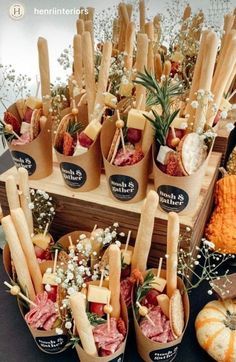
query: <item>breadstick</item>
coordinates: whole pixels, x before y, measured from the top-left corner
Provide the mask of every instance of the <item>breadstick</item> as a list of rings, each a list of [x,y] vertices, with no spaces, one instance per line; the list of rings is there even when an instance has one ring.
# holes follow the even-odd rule
[[[148,71],[154,74],[154,53],[153,49],[154,33],[154,27],[153,22],[149,22],[145,24],[145,32],[147,35],[149,40],[148,47],[148,48],[147,67]]]
[[[145,26],[145,33],[147,34],[148,38],[150,41],[154,41],[154,26],[153,22],[149,21],[151,22],[146,23]]]
[[[49,62],[48,47],[47,40],[41,37],[39,37],[38,42],[38,50],[39,64],[40,76],[41,88],[41,92],[43,103],[43,109],[44,115],[48,115],[49,110],[51,102],[49,98],[45,100],[44,96],[49,96],[51,95],[50,84],[50,73]]]
[[[85,304],[85,297],[83,293],[77,292],[76,293],[70,296],[69,299],[73,317],[74,319],[76,329],[80,338],[80,339],[82,346],[86,353],[92,356],[96,357],[98,356],[96,347],[92,331],[92,327],[89,321],[86,313]]]
[[[190,17],[191,15],[191,7],[188,5],[187,5],[184,10],[183,17],[183,21],[184,21]]]
[[[83,59],[84,63],[85,79],[85,85],[87,94],[88,108],[88,112],[89,120],[91,120],[91,117],[94,109],[95,97],[96,93],[95,88],[95,81],[94,68],[93,51],[91,38],[90,33],[86,31],[86,32],[83,33],[82,37]]]
[[[233,27],[235,16],[233,14],[229,13],[224,16],[224,29],[223,27],[224,33],[222,38],[222,42],[221,46],[223,46],[226,38],[226,35],[230,32]]]
[[[9,208],[11,210],[15,209],[20,207],[20,203],[17,186],[15,179],[12,175],[8,177],[7,177],[5,186],[6,188],[6,192]]]
[[[234,71],[232,71],[226,86],[224,93],[227,94],[228,94],[229,91],[231,86],[232,86],[234,80],[236,76],[236,63],[233,70]]]
[[[121,252],[119,247],[115,244],[111,244],[109,247],[109,289],[111,292],[111,299],[110,303],[112,307],[111,317],[114,317],[118,319],[120,316],[120,288],[121,266]]]
[[[91,37],[92,45],[92,49],[94,55],[94,36],[93,21],[89,20],[86,20],[85,23],[85,32],[89,32]],[[86,63],[86,60],[85,61]]]
[[[125,46],[125,50],[126,54],[124,60],[126,69],[129,70],[131,70],[133,65],[133,53],[135,38],[135,26],[134,22],[130,22],[127,27],[126,36]]]
[[[37,294],[43,291],[42,279],[42,275],[36,257],[31,237],[23,210],[20,208],[11,211],[11,216],[17,233],[20,241],[21,246],[25,255],[26,260],[31,278],[32,279],[35,291]]]
[[[119,32],[118,29],[118,20],[116,17],[113,21],[112,39],[114,46],[114,48],[116,48],[118,41]]]
[[[33,285],[28,268],[26,259],[19,240],[14,224],[10,215],[2,218],[2,225],[9,247],[11,255],[19,282],[25,294],[33,301],[35,300],[35,293]]]
[[[155,74],[157,79],[160,80],[160,79],[162,75],[162,64],[161,55],[158,53],[157,52],[155,59]]]
[[[147,195],[147,197],[144,203],[142,208],[140,221],[136,239],[131,265],[131,269],[133,270],[137,268],[142,272],[146,271],[146,266],[149,253],[152,241],[152,237],[155,219],[156,210],[158,205],[159,199],[158,195],[155,191],[151,190]]]
[[[129,17],[126,5],[125,3],[121,3],[120,6],[121,14],[123,18],[125,26],[126,27],[128,26],[129,22]]]
[[[140,0],[139,3],[140,20],[140,32],[144,33],[145,31],[145,0]]]
[[[121,52],[124,50],[125,44],[125,38],[126,28],[124,22],[123,15],[122,17],[121,5],[123,4],[119,4],[119,9],[118,7],[119,13],[119,32],[118,47],[118,51]]]
[[[93,21],[94,19],[94,15],[95,9],[92,7],[87,7],[88,12],[87,16],[87,20],[89,20]]]
[[[97,107],[99,112],[100,109],[104,107],[104,92],[106,92],[109,75],[110,64],[111,60],[112,48],[112,42],[108,41],[104,43],[103,47],[102,58],[100,67],[99,72],[99,76],[97,86],[97,92],[95,100],[95,110],[93,111],[96,111],[96,107]]]
[[[171,70],[171,62],[168,60],[167,59],[164,63],[163,75],[166,75],[164,76],[169,77]]]
[[[207,34],[206,41],[206,45],[204,57],[202,64],[200,77],[199,84],[199,89],[203,89],[205,91],[210,91],[211,89],[212,79],[216,60],[218,45],[218,38],[215,32],[211,31]],[[206,122],[206,113],[208,102],[207,96],[204,102],[204,107],[199,107],[196,111],[196,115],[194,123],[194,127],[193,129],[195,132],[200,130],[201,131],[203,130]]]
[[[142,140],[142,144],[141,148],[144,154],[145,155],[149,150],[153,142],[154,136],[154,129],[152,125],[149,121],[146,121],[145,127],[143,133]]]
[[[30,234],[31,236],[33,233],[33,221],[32,212],[29,207],[29,203],[31,202],[30,192],[28,180],[28,173],[26,169],[22,167],[21,166],[18,170],[19,180],[20,200],[20,205],[25,215],[25,216]]]
[[[76,23],[77,33],[78,35],[82,35],[84,31],[84,20],[82,19],[77,19]]]
[[[126,4],[127,12],[128,12],[129,20],[130,21],[132,14],[133,7],[132,4]]]
[[[74,78],[76,81],[80,90],[83,86],[82,81],[82,40],[81,35],[77,35],[79,34],[75,35],[73,40],[74,60]]]
[[[202,62],[204,56],[205,50],[206,37],[209,32],[208,30],[204,31],[203,31],[202,35],[198,54],[195,66],[194,71],[192,82],[190,90],[189,99],[185,110],[185,114],[189,114],[189,120],[192,122],[195,112],[195,111],[191,106],[192,101],[195,99],[195,94],[199,88],[199,81],[201,72]]]
[[[154,41],[158,43],[159,43],[161,34],[161,19],[160,15],[156,15],[153,19],[154,29]]]
[[[79,19],[81,19],[85,20],[86,16],[84,7],[80,7],[80,10]]]
[[[170,299],[175,289],[177,289],[177,274],[178,256],[178,252],[179,234],[180,230],[179,221],[179,217],[177,213],[171,212],[168,214],[167,237],[167,268],[166,272],[167,286],[167,294]]]
[[[146,34],[142,34],[140,32],[137,36],[137,49],[136,62],[136,66],[137,72],[144,72],[144,68],[147,67],[148,44],[148,39]],[[140,103],[138,102],[142,95],[143,98],[140,110],[145,110],[146,100],[146,91],[145,89],[142,85],[138,84],[136,86],[136,103]]]

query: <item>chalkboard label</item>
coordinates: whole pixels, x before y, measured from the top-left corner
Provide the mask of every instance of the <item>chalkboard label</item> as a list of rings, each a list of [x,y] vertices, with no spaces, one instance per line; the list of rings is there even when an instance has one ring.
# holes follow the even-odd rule
[[[36,342],[41,349],[48,353],[58,353],[63,350],[68,341],[68,337],[65,335],[54,335],[56,336],[35,337]]]
[[[128,201],[133,199],[137,193],[138,191],[138,185],[137,181],[133,178],[128,176],[122,175],[111,175],[109,179],[109,185],[112,193],[114,197],[121,201]]]
[[[30,156],[29,155],[22,152],[17,151],[13,150],[14,151],[11,151],[13,159],[15,163],[16,167],[21,167],[25,168],[28,172],[29,176],[30,176],[35,172],[36,168],[36,163],[34,159]]]
[[[178,350],[178,346],[176,345],[174,346],[169,348],[163,349],[158,350],[150,352],[149,355],[152,361],[159,361],[172,362],[176,358]]]
[[[189,197],[187,193],[183,190],[179,188],[173,186],[167,185],[162,185],[158,187],[157,192],[159,196],[159,203],[162,209],[167,212],[180,212],[185,209],[188,204],[189,200]]]
[[[65,182],[69,187],[74,188],[81,188],[84,184],[86,182],[87,176],[85,171],[79,166],[78,165],[66,162],[62,162],[60,165],[61,172]]]
[[[124,355],[122,354],[121,354],[115,358],[111,360],[108,361],[110,362],[122,362],[123,360]]]

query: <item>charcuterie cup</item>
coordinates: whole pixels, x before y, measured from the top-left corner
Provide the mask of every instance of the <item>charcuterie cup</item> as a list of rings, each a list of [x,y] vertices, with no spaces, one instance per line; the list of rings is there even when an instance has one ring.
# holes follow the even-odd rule
[[[23,167],[27,169],[30,179],[35,180],[47,177],[51,174],[53,169],[52,158],[52,135],[51,130],[52,126],[52,122],[50,114],[49,114],[46,122],[37,137],[30,142],[26,144],[19,145],[15,145],[9,144],[9,148],[16,166],[17,167]],[[9,107],[8,111],[16,117],[20,122],[20,117],[16,107],[15,103]]]
[[[134,321],[137,349],[139,354],[144,361],[149,362],[161,360],[162,361],[169,361],[167,362],[173,361],[176,357],[178,352],[179,346],[181,342],[188,323],[189,317],[189,299],[182,280],[178,278],[177,284],[182,296],[183,304],[184,307],[185,325],[182,335],[178,338],[171,342],[165,343],[161,343],[153,341],[145,336],[142,331],[139,325],[135,310],[134,299],[132,305]],[[165,278],[166,274],[166,270],[162,270],[160,276]],[[157,273],[157,269],[152,269],[153,272]],[[133,291],[133,297],[134,295],[134,289]]]
[[[146,197],[146,193],[148,181],[149,171],[149,166],[151,154],[151,143],[149,151],[145,153],[143,158],[137,163],[133,165],[125,166],[116,166],[108,162],[107,158],[116,128],[116,117],[111,117],[106,119],[103,125],[101,133],[101,147],[107,182],[110,193],[113,199],[128,203],[132,203],[140,201]]]

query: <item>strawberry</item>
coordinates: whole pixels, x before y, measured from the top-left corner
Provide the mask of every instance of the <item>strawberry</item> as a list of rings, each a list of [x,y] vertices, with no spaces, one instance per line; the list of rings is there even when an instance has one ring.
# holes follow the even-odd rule
[[[4,115],[4,120],[6,124],[10,124],[12,127],[14,132],[17,132],[15,133],[20,134],[20,131],[21,125],[19,121],[13,114],[9,112],[5,112]]]
[[[63,142],[63,153],[65,156],[69,156],[73,155],[73,137],[67,132],[64,133]]]

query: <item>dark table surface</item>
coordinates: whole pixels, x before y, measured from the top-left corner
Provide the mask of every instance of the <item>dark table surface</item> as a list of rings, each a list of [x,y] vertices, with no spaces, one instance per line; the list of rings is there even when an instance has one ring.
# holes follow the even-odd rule
[[[42,352],[38,349],[20,313],[16,302],[16,298],[7,293],[3,281],[8,279],[3,267],[2,256],[0,256],[0,344],[0,362],[40,362],[44,361],[53,362],[71,362],[78,361],[75,349],[70,349],[60,354],[54,355],[49,355]],[[214,298],[207,293],[209,286],[208,282],[204,281],[201,285],[190,294],[190,318],[187,329],[177,355],[176,362],[207,362],[214,361],[199,347],[195,334],[194,323],[196,316],[203,306],[209,301]],[[137,362],[142,361],[136,351],[135,340],[132,323],[131,324],[129,337],[127,343],[124,362]],[[225,269],[229,267],[231,273],[236,272],[236,267],[230,267],[226,265],[221,269],[219,274],[223,273]]]

